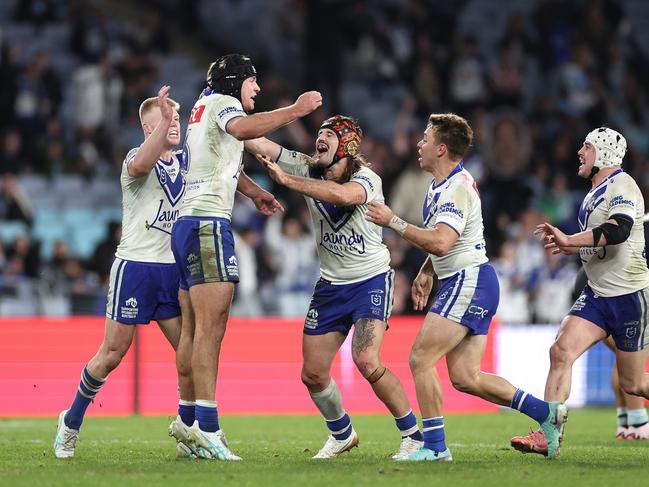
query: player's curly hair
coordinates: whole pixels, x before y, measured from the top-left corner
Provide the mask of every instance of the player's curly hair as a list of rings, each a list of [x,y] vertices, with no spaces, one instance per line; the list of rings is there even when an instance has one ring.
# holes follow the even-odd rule
[[[446,145],[450,155],[455,161],[463,158],[471,145],[473,138],[473,131],[467,121],[467,120],[460,116],[452,113],[446,113],[442,114],[431,114],[427,125],[433,128],[433,134],[437,142]]]

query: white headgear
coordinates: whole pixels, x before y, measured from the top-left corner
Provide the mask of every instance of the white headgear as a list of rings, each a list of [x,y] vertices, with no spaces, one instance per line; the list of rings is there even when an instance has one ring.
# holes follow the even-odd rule
[[[594,166],[600,169],[615,166],[622,165],[622,161],[627,149],[627,144],[625,138],[618,132],[612,129],[605,127],[600,127],[590,132],[586,137],[585,141],[593,145],[595,149],[596,155]]]

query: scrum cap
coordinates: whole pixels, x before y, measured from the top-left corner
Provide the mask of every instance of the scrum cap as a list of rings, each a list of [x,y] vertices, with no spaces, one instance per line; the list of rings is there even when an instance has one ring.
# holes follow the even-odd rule
[[[336,115],[324,121],[319,129],[330,129],[337,135],[339,142],[338,148],[335,154],[331,166],[341,159],[348,156],[354,156],[359,153],[362,136],[362,130],[358,125],[357,121],[350,117],[340,115]]]
[[[621,165],[622,161],[627,149],[627,144],[625,138],[618,132],[612,129],[605,127],[600,127],[590,132],[586,137],[585,141],[593,145],[596,152],[596,156],[594,166],[599,169]]]
[[[239,54],[229,54],[220,57],[210,65],[207,75],[207,83],[208,87],[216,92],[232,96],[241,100],[241,87],[244,80],[257,74],[256,70],[252,63],[250,57]]]

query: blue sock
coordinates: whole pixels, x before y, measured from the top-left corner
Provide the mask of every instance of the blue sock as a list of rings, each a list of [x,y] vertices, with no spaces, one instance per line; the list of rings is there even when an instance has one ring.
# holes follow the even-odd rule
[[[517,389],[512,400],[511,408],[519,410],[522,413],[535,420],[540,424],[541,424],[547,420],[549,413],[549,405],[548,403],[533,396],[519,389]]]
[[[205,432],[215,432],[220,429],[216,402],[201,400],[197,400],[195,406],[195,419],[198,421],[200,429]]]
[[[99,379],[92,376],[88,371],[87,366],[82,370],[81,379],[78,389],[73,402],[64,418],[64,422],[67,427],[78,430],[82,423],[87,408],[103,385],[106,379]]]
[[[196,418],[195,405],[195,401],[187,401],[180,399],[178,407],[178,414],[184,424],[188,426],[192,426]]]
[[[326,420],[326,424],[332,435],[335,439],[340,440],[344,440],[350,437],[352,430],[350,417],[346,412],[342,417],[336,420]]]
[[[423,436],[418,427],[416,418],[411,409],[407,414],[399,418],[395,418],[396,424],[401,433],[402,438],[409,437],[417,441],[423,441]]]
[[[424,447],[433,451],[442,452],[446,450],[444,426],[443,418],[441,415],[440,417],[422,418],[423,428]]]

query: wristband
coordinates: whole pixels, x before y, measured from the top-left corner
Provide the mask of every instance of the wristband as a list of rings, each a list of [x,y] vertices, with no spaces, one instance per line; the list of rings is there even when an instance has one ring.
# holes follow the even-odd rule
[[[398,233],[402,236],[403,236],[405,232],[408,225],[408,223],[402,219],[395,215],[394,215],[390,221],[388,225],[388,227],[392,229]]]

